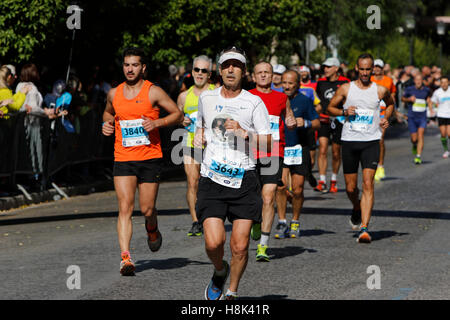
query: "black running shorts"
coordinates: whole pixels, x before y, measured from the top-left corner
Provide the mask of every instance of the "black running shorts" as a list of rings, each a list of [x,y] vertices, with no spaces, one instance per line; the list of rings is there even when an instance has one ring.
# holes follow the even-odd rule
[[[273,157],[267,158],[258,159],[256,169],[259,179],[261,186],[265,184],[277,184],[281,178],[283,165],[283,158],[279,157]]]
[[[141,161],[114,162],[113,173],[114,176],[136,176],[138,180],[138,183],[160,183],[160,178],[163,160],[160,158],[157,159],[152,159]]]
[[[450,118],[443,118],[439,117],[438,120],[438,124],[439,126],[450,125]]]
[[[197,196],[196,211],[198,220],[202,224],[205,219],[213,217],[222,219],[224,222],[226,218],[231,222],[237,219],[242,219],[251,220],[257,223],[261,223],[262,202],[261,191],[256,172],[253,170],[245,172],[241,186],[239,189],[232,188],[223,186],[205,177],[200,177]]]
[[[322,137],[326,137],[331,140],[332,144],[333,143],[342,145],[341,135],[342,135],[343,124],[338,121],[339,120],[333,119],[335,120],[330,120],[330,123],[326,123],[322,122],[320,123],[320,127],[318,130],[318,138]]]
[[[359,163],[361,163],[362,169],[371,169],[376,170],[378,165],[379,158],[380,152],[380,144],[378,139],[373,141],[364,142],[354,141],[342,141],[342,156],[343,170],[344,174],[358,173]]]
[[[310,152],[309,148],[302,148],[302,163],[299,165],[287,165],[283,163],[283,167],[285,168],[289,168],[291,174],[295,174],[305,176],[305,177],[310,173],[311,169],[311,161]]]

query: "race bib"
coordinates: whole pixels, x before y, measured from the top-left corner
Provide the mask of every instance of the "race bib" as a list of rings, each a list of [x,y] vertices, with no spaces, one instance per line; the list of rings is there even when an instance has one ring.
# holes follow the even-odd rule
[[[186,117],[190,118],[191,122],[188,126],[185,127],[187,131],[191,133],[195,133],[195,128],[197,117],[198,112],[194,112],[190,114],[185,114]]]
[[[299,143],[298,145],[291,147],[285,147],[284,156],[284,164],[289,165],[301,165],[302,163],[302,147]]]
[[[216,161],[213,158],[211,164],[207,172],[208,177],[217,183],[224,186],[234,188],[240,188],[244,176],[245,170],[241,167],[237,166]]]
[[[270,130],[272,135],[272,139],[277,141],[280,140],[279,124],[280,118],[279,116],[269,115],[270,125]]]
[[[426,101],[423,99],[416,99],[412,106],[412,110],[415,112],[425,112],[426,110]]]
[[[122,138],[122,145],[125,147],[131,147],[143,145],[149,145],[150,143],[148,132],[144,129],[142,125],[143,119],[137,119],[133,120],[119,120],[121,130]]]
[[[340,123],[344,124],[345,120],[345,116],[337,116],[336,118]]]
[[[361,109],[356,109],[356,115],[352,116],[349,117],[350,125],[350,129],[354,131],[361,132],[367,132],[372,125],[373,122],[374,112],[373,110]]]

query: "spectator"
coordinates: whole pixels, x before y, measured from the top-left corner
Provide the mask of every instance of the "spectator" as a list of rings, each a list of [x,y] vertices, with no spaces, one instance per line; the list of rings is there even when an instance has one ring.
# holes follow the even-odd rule
[[[47,115],[42,107],[43,99],[36,85],[39,83],[40,79],[37,67],[34,64],[30,63],[23,66],[20,75],[20,80],[15,91],[18,92],[25,86],[31,86],[31,89],[27,95],[24,103],[20,110],[21,111],[26,111],[27,113],[24,119],[24,124],[26,140],[29,148],[30,155],[33,173],[35,182],[41,181],[40,187],[41,191],[45,189],[45,183],[42,179],[43,169],[43,148],[41,136],[41,119]]]
[[[2,117],[11,111],[17,111],[21,108],[25,101],[27,93],[31,90],[31,86],[24,86],[14,94],[13,93],[9,86],[9,84],[13,83],[14,78],[12,74],[10,69],[6,66],[2,66],[0,69],[0,102],[2,102],[0,105],[0,117]]]

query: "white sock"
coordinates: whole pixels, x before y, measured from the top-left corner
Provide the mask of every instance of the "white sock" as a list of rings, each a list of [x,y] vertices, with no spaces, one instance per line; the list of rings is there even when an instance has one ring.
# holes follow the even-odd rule
[[[268,240],[269,242],[270,233],[269,235],[263,234],[261,234],[260,245],[263,246],[268,245]]]
[[[227,289],[226,295],[230,295],[237,296],[237,292],[233,292],[229,289]]]
[[[337,174],[336,173],[332,173],[331,180],[332,181],[337,181]]]
[[[286,219],[283,219],[278,221],[279,223],[283,223],[286,224],[287,222],[287,220]]]
[[[319,180],[325,182],[326,182],[326,176],[324,175],[320,175],[320,176]]]

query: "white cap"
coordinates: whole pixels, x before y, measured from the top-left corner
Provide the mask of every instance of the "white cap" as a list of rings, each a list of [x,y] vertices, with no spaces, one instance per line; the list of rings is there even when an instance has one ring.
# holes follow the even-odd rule
[[[11,72],[11,74],[15,76],[16,74],[16,70],[15,66],[11,65],[12,64],[7,64],[6,66]]]
[[[246,65],[246,59],[244,55],[238,52],[231,51],[227,51],[220,56],[219,61],[218,60],[219,65],[223,64],[225,61],[230,60],[237,60],[241,62],[245,65]]]
[[[383,68],[384,66],[384,62],[380,59],[375,59],[374,62],[374,66],[377,66]]]
[[[286,70],[286,67],[284,65],[278,64],[273,67],[273,73],[279,74],[283,74]]]
[[[329,58],[327,58],[325,62],[321,63],[324,65],[329,67],[334,66],[340,67],[338,66],[340,66],[340,62],[337,58],[331,57]]]
[[[301,66],[299,70],[299,72],[305,72],[310,73],[310,69],[306,66]]]

